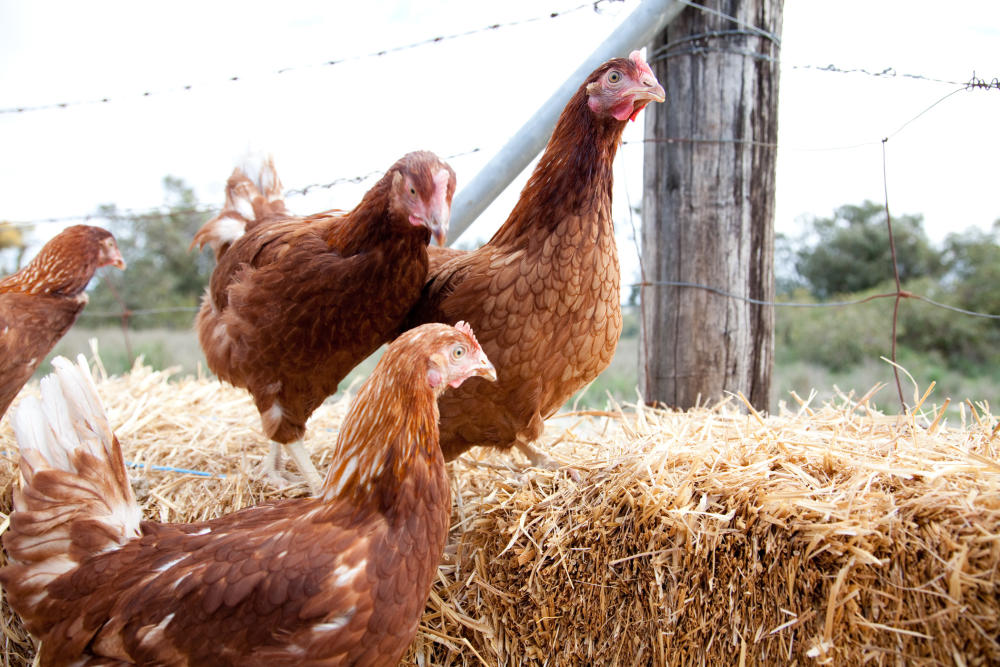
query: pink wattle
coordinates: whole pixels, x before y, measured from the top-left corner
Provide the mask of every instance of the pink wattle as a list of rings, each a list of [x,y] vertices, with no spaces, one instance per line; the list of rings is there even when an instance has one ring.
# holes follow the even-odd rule
[[[618,120],[623,121],[627,120],[631,118],[634,120],[634,115],[638,112],[633,110],[633,103],[631,99],[626,99],[612,108],[611,112],[612,116]]]
[[[630,117],[630,120],[634,122],[641,111],[645,108],[646,104],[641,104],[636,106],[633,112]]]

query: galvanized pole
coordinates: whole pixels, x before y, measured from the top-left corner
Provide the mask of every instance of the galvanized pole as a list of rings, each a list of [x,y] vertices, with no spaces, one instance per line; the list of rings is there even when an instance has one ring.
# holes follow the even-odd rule
[[[470,182],[457,193],[453,201],[448,244],[454,243],[471,224],[503,191],[545,146],[557,120],[566,104],[587,76],[602,63],[614,57],[625,57],[630,51],[647,45],[687,4],[679,0],[645,0],[580,66],[569,78]]]

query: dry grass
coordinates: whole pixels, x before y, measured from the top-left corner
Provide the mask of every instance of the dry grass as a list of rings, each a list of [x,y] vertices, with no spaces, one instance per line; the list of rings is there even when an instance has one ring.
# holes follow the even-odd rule
[[[572,415],[551,422],[544,437],[548,450],[580,472],[581,483],[564,473],[528,470],[504,453],[480,452],[453,463],[455,501],[452,537],[408,661],[420,665],[875,664],[1000,664],[1000,427],[986,404],[964,406],[962,423],[951,427],[934,417],[944,409],[918,407],[917,416],[893,417],[878,413],[869,397],[845,397],[818,407],[806,401],[773,417],[748,413],[739,399],[682,413],[641,408]],[[98,386],[130,460],[204,471],[223,478],[144,470],[141,474],[146,515],[163,521],[188,521],[217,515],[276,496],[248,475],[267,449],[247,394],[204,378],[167,381],[167,375],[138,367],[126,376],[104,379]],[[320,470],[328,465],[329,448],[347,404],[341,401],[322,406],[310,423],[309,445]],[[4,664],[30,665],[33,648],[6,607],[0,616],[4,637]],[[6,419],[0,426],[0,482],[6,514],[15,473],[12,434]]]

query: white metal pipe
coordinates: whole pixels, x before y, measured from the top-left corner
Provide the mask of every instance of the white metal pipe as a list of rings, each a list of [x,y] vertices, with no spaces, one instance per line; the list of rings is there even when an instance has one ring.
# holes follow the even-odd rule
[[[448,237],[450,245],[462,235],[471,224],[503,191],[545,146],[562,110],[587,76],[601,64],[614,57],[624,57],[631,51],[647,45],[655,35],[679,14],[687,4],[680,0],[645,0],[580,66],[470,182],[457,193],[453,202]]]

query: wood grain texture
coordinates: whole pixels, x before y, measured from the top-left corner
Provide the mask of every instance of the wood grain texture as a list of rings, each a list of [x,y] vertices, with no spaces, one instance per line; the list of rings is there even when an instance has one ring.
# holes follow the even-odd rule
[[[710,286],[748,299],[774,301],[773,249],[774,182],[777,133],[778,45],[765,37],[748,33],[723,33],[732,26],[725,18],[688,8],[656,38],[650,49],[656,53],[672,42],[698,45],[697,49],[664,50],[666,56],[652,63],[655,73],[665,81],[672,102],[652,110],[646,115],[642,250],[644,280],[686,282]],[[773,307],[755,305],[696,288],[654,285],[642,288],[641,384],[646,401],[682,408],[723,398],[726,392],[743,392],[758,409],[768,409],[773,351]],[[772,0],[725,2],[718,9],[747,23],[780,35],[782,3]],[[743,52],[760,53],[774,61],[744,57]]]

